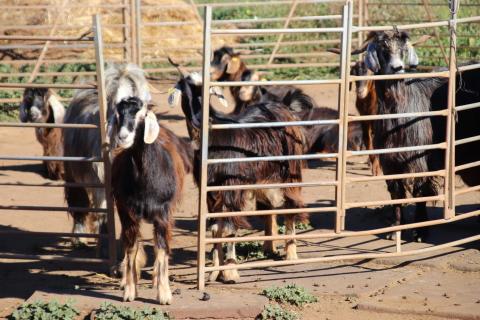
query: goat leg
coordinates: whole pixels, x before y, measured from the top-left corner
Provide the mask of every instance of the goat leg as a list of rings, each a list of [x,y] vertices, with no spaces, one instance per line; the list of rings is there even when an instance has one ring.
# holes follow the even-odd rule
[[[286,240],[286,245],[285,249],[286,251],[286,260],[294,260],[298,259],[296,247],[296,239]],[[293,215],[287,215],[285,218],[286,231],[286,235],[295,235],[296,231],[295,230],[295,216]]]
[[[160,304],[163,305],[167,304],[171,304],[172,299],[172,295],[171,290],[169,284],[168,270],[169,262],[169,256],[167,253],[165,248],[157,248],[156,253],[155,265],[156,275],[155,273],[156,280],[153,282],[156,283],[157,294],[157,298]]]

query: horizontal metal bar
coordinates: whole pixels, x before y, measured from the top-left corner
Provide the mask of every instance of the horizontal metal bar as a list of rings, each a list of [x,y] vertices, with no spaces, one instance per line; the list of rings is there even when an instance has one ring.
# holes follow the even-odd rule
[[[256,18],[244,19],[237,19],[215,20],[212,21],[212,25],[236,24],[240,24],[244,23],[246,24],[270,22],[281,22],[285,21],[288,17],[270,18],[262,18],[254,17]],[[326,15],[324,16],[311,16],[291,17],[289,21],[311,21],[332,20],[337,20],[341,19],[341,15]],[[283,46],[283,41],[282,44]]]
[[[45,46],[41,44],[7,44],[5,45],[0,45],[0,50],[6,50],[10,49],[25,50],[41,49]],[[74,43],[70,44],[53,44],[48,47],[55,49],[95,49],[94,44],[87,43],[77,44]],[[105,48],[112,49],[119,49],[126,48],[126,43],[115,43],[111,42],[104,45]]]
[[[259,123],[248,123],[216,124],[211,124],[209,129],[229,129],[252,128],[269,128],[278,127],[299,126],[322,125],[327,125],[338,124],[340,120],[337,119],[333,120],[320,120],[298,121],[277,122]]]
[[[258,35],[281,34],[314,33],[339,33],[343,32],[343,28],[339,27],[331,27],[329,28],[294,28],[272,29],[212,29],[211,32],[212,35]]]
[[[440,111],[418,112],[402,113],[390,114],[368,115],[348,116],[348,121],[363,121],[378,120],[388,119],[411,118],[421,117],[436,116],[448,116],[448,110],[446,109]]]
[[[444,201],[444,195],[436,195],[438,196],[421,197],[413,198],[399,199],[372,201],[359,202],[345,203],[345,207],[346,209],[362,207],[390,205],[399,204],[414,203],[432,201]]]
[[[37,161],[61,161],[84,162],[101,162],[103,161],[101,157],[73,157],[51,156],[8,156],[0,155],[0,160],[14,160]]]
[[[83,76],[95,76],[97,72],[41,72],[37,73],[37,78],[46,77],[55,77],[62,76],[66,77]],[[29,72],[21,72],[17,73],[0,73],[0,77],[3,78],[23,77],[28,76],[32,73]]]
[[[80,9],[92,8],[97,9],[104,8],[113,9],[117,8],[119,9],[128,7],[126,5],[108,4],[93,4],[83,3],[79,5],[69,4],[65,7],[61,7],[57,5],[36,5],[32,4],[24,5],[2,5],[2,10],[19,10],[42,9],[51,9],[58,10],[75,9],[73,8]]]
[[[263,1],[241,2],[236,1],[232,2],[202,3],[195,4],[196,7],[200,7],[211,6],[212,8],[225,7],[245,7],[271,5],[291,5],[291,0],[278,0],[274,1]],[[169,4],[147,5],[142,5],[141,8],[143,10],[160,9],[175,8],[180,8],[191,9],[192,5],[185,3],[167,3]],[[344,3],[344,0],[298,0],[297,3],[300,4],[306,4],[310,3],[314,4],[325,3]]]
[[[352,32],[371,31],[393,31],[395,27],[400,30],[405,30],[425,28],[440,27],[445,26],[449,26],[450,22],[451,21],[445,20],[443,21],[427,22],[412,24],[398,25],[394,26],[390,25],[380,26],[355,26],[352,28]],[[475,17],[460,18],[456,19],[456,23],[458,24],[476,22],[480,21],[480,16],[473,16]]]
[[[461,145],[473,142],[478,141],[480,140],[480,136],[476,136],[472,137],[461,139],[455,141],[455,146]]]
[[[96,89],[98,85],[94,84],[61,84],[57,83],[53,84],[48,84],[26,83],[1,83],[0,81],[0,88],[36,88],[69,89]]]
[[[11,35],[0,35],[0,40],[18,40],[39,41],[48,41],[52,42],[59,41],[63,42],[66,41],[88,41],[93,42],[93,37],[75,37],[53,36],[39,36]]]
[[[337,186],[339,182],[335,181],[322,181],[318,182],[310,182],[288,183],[261,184],[249,185],[238,185],[216,186],[207,186],[206,191],[208,192],[215,191],[238,190],[254,190],[261,189],[280,188],[303,187],[326,186]]]
[[[460,66],[456,69],[459,71],[465,71],[469,70],[478,69],[480,68],[480,63],[475,63],[477,64],[472,64],[461,66]]]
[[[458,190],[455,191],[455,195],[460,195],[480,190],[480,185],[476,185],[478,186],[474,186],[465,188]]]
[[[37,128],[78,128],[93,129],[97,129],[98,127],[97,125],[89,124],[75,124],[53,123],[22,123],[0,122],[0,127],[6,127],[27,128],[32,128],[30,127]]]
[[[107,212],[107,209],[97,208],[72,207],[63,207],[41,206],[22,206],[12,205],[10,206],[0,205],[0,210],[14,210],[37,211],[52,211],[59,212],[63,211],[78,212]]]
[[[283,209],[261,210],[244,211],[230,212],[222,212],[210,213],[206,214],[206,218],[219,218],[225,217],[248,216],[255,216],[276,214],[279,215],[287,214],[310,213],[332,212],[337,210],[337,207],[333,206],[328,207],[303,208],[289,209]]]
[[[412,223],[381,228],[371,230],[355,231],[343,231],[338,233],[332,232],[305,232],[293,235],[258,236],[231,237],[223,238],[209,238],[205,239],[207,244],[222,243],[250,242],[254,241],[285,240],[301,240],[327,238],[336,238],[355,237],[380,234],[405,230],[449,223],[466,219],[480,215],[480,210],[476,210],[471,212],[455,216],[449,219],[438,219],[420,222]],[[273,210],[272,213],[276,213]]]
[[[463,244],[480,240],[480,235],[476,235],[447,243],[419,249],[407,250],[403,250],[400,252],[389,252],[371,253],[349,254],[322,257],[304,258],[293,260],[263,261],[249,262],[238,264],[230,264],[219,266],[215,266],[205,267],[205,272],[209,272],[216,271],[234,269],[260,268],[269,267],[276,267],[300,264],[337,261],[373,259],[384,258],[389,258],[413,255],[417,255],[436,251],[451,247],[458,246]]]
[[[473,162],[461,165],[455,167],[455,172],[456,172],[467,169],[475,167],[480,166],[480,161],[477,161]]]
[[[24,260],[31,260],[54,261],[70,262],[77,263],[85,263],[89,264],[94,263],[109,264],[109,259],[90,258],[68,257],[64,256],[48,255],[36,255],[22,254],[4,253],[0,253],[0,259]]]
[[[242,86],[266,86],[289,85],[309,85],[332,84],[340,84],[342,79],[325,79],[323,80],[288,80],[266,81],[228,81],[226,82],[212,81],[209,86],[227,87]]]
[[[445,170],[440,170],[436,171],[426,172],[415,173],[397,174],[387,175],[383,175],[363,177],[347,177],[347,183],[368,182],[372,181],[387,180],[403,179],[408,178],[413,178],[433,176],[445,176]]]
[[[398,74],[380,75],[376,75],[356,76],[352,75],[349,77],[350,81],[367,80],[393,80],[406,79],[423,78],[427,78],[442,77],[449,78],[449,71],[441,71],[439,72],[417,73],[404,73]]]
[[[0,236],[3,235],[7,235],[7,236],[19,234],[31,236],[46,237],[65,237],[80,238],[78,237],[87,238],[96,238],[94,239],[102,238],[106,238],[109,236],[106,234],[102,234],[80,233],[70,233],[48,232],[41,232],[25,230],[0,230]]]
[[[458,112],[468,110],[480,107],[480,102],[475,102],[477,103],[473,103],[465,105],[460,106],[456,106],[455,109]]]
[[[83,183],[63,182],[59,182],[37,183],[32,183],[10,182],[0,182],[0,186],[27,187],[73,187],[94,188],[104,188],[104,184],[92,183]]]
[[[276,156],[253,157],[235,158],[231,158],[209,159],[207,160],[207,164],[213,164],[232,163],[245,162],[268,161],[276,161],[299,160],[306,160],[328,158],[335,158],[339,155],[336,153],[326,153],[324,154],[320,154],[298,155]]]
[[[403,152],[420,151],[436,149],[445,149],[446,147],[446,143],[441,143],[428,145],[414,146],[407,147],[389,148],[385,149],[367,150],[353,151],[349,151],[347,152],[347,156],[357,156],[366,155],[383,154]]]
[[[51,30],[54,26],[63,31],[66,30],[76,29],[76,30],[85,28],[87,25],[77,24],[57,24],[59,25],[45,24],[38,25],[30,24],[21,24],[13,26],[11,25],[0,25],[0,30],[12,30],[10,29],[19,30],[40,30],[44,29]],[[105,24],[101,27],[112,29],[119,28],[129,28],[129,25],[123,24]],[[111,12],[108,13],[111,15]]]

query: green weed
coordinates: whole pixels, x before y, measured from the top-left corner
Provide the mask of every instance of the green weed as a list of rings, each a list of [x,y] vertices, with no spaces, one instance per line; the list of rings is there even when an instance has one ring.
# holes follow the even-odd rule
[[[141,310],[136,310],[128,307],[117,306],[106,302],[101,305],[99,309],[95,310],[95,320],[166,320],[171,319],[168,314],[158,310],[154,308],[148,308]]]
[[[302,307],[304,305],[310,303],[316,302],[317,298],[308,292],[307,292],[305,288],[297,286],[296,284],[291,284],[284,287],[273,287],[263,290],[262,294],[266,296],[270,300],[275,301],[281,303],[286,303]]]
[[[75,319],[80,313],[73,307],[72,302],[68,302],[64,304],[61,304],[55,301],[45,302],[38,301],[33,303],[26,303],[22,304],[19,308],[12,313],[9,318],[11,320],[71,320]]]

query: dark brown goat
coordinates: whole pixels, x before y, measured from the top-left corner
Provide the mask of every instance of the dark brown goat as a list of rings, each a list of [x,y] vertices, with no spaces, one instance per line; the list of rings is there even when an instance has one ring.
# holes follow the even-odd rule
[[[304,152],[304,136],[300,128],[292,126],[283,128],[267,128],[233,129],[211,132],[209,142],[209,158],[242,158],[246,157],[300,155]],[[208,165],[208,186],[225,186],[243,184],[253,184],[301,182],[303,161],[291,160],[289,161],[254,161],[221,163]],[[277,189],[236,190],[208,192],[207,199],[209,212],[225,212],[254,210],[258,202],[262,209],[289,208],[303,208],[300,187]],[[198,75],[190,74],[180,69],[183,78],[177,83],[176,88],[181,94],[181,103],[189,133],[195,145],[199,146],[201,109],[201,81]],[[298,120],[285,105],[275,102],[260,103],[240,114],[231,115],[221,114],[210,107],[211,123],[241,123],[287,121]],[[245,217],[218,218],[212,230],[215,237],[223,237],[236,234],[237,229],[249,227],[249,223]],[[213,259],[216,266],[222,264],[236,264],[235,248],[233,243],[229,243],[225,260],[221,244],[215,245]],[[295,219],[306,220],[305,215],[286,215],[286,234],[295,234]],[[273,235],[277,233],[276,218],[273,214],[266,220],[266,235]],[[295,241],[286,241],[286,259],[297,259]],[[236,269],[222,271],[223,280],[227,282],[236,281],[239,277]],[[195,150],[194,173],[197,183],[199,183],[199,164],[200,150]],[[213,272],[210,277],[212,281],[217,279],[219,272]]]
[[[356,100],[355,105],[360,115],[375,115],[378,113],[377,100],[377,94],[376,94],[374,81],[370,80],[359,80],[355,82],[356,84]],[[363,139],[367,150],[373,150],[373,129],[374,121],[361,121],[363,133]],[[359,61],[351,69],[351,74],[357,76],[363,76],[368,74],[368,69],[363,61]],[[377,155],[369,155],[369,159],[371,166],[373,175],[376,176],[381,173],[381,169],[379,159]]]
[[[50,90],[46,88],[26,88],[23,95],[23,99],[20,108],[20,119],[22,122],[45,123],[63,123],[63,118],[65,113],[65,109],[54,93]],[[63,136],[61,128],[36,128],[35,132],[38,142],[42,145],[43,151],[43,156],[63,156]],[[59,161],[43,161],[48,177],[53,180],[63,180],[64,176],[64,169],[63,162]]]
[[[115,154],[112,166],[112,191],[122,226],[122,236],[125,252],[125,256],[122,266],[122,286],[124,286],[124,301],[133,301],[137,295],[137,284],[140,277],[141,269],[146,261],[143,247],[140,241],[140,224],[142,220],[152,224],[154,229],[154,239],[155,259],[153,271],[153,286],[157,291],[157,298],[160,304],[170,304],[172,299],[168,275],[168,264],[171,244],[173,225],[173,212],[180,199],[186,167],[183,158],[179,139],[170,131],[160,127],[154,114],[137,97],[130,97],[119,102],[109,122],[111,127],[110,131]]]

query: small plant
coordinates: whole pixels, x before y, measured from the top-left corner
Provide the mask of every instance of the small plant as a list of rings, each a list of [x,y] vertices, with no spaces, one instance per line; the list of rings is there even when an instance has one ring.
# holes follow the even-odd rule
[[[265,257],[263,249],[263,245],[259,242],[241,242],[236,245],[236,247],[237,259],[241,261],[247,261],[251,260],[264,259]]]
[[[306,223],[297,223],[295,227],[296,231],[301,231],[313,229],[313,228],[310,224]],[[280,225],[278,229],[279,234],[285,234],[286,230],[286,226],[284,225]]]
[[[141,310],[136,310],[128,307],[117,306],[106,302],[101,305],[99,309],[95,310],[95,320],[167,320],[171,319],[168,314],[154,308],[148,308]]]
[[[276,301],[280,303],[287,303],[302,307],[305,304],[316,302],[317,298],[308,292],[303,287],[299,287],[295,284],[291,284],[284,287],[274,287],[263,290],[262,294],[266,296],[270,300]]]
[[[68,302],[64,304],[61,304],[55,301],[47,302],[38,301],[33,303],[24,303],[16,310],[10,315],[9,320],[66,320],[75,319],[80,313],[73,307],[72,302]]]
[[[257,318],[257,320],[295,320],[299,319],[298,315],[295,312],[289,311],[276,304],[270,304],[265,306],[263,311],[262,312]]]

